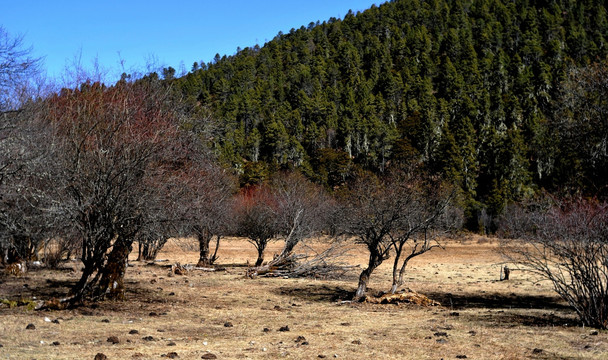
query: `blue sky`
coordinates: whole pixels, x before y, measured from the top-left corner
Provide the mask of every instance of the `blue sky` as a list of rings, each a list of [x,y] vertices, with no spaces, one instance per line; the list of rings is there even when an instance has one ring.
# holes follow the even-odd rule
[[[109,77],[113,78],[122,72],[121,58],[126,71],[145,71],[148,63],[173,67],[179,70],[181,66],[190,71],[193,62],[210,62],[216,53],[230,55],[234,54],[237,47],[243,48],[257,44],[262,45],[276,36],[279,31],[286,32],[318,20],[322,22],[332,17],[341,18],[351,9],[355,12],[364,10],[383,1],[363,0],[269,0],[257,1],[235,0],[194,1],[120,0],[95,1],[81,0],[67,0],[47,1],[20,0],[16,1],[3,1],[0,13],[0,24],[12,35],[23,35],[25,44],[33,46],[34,55],[44,57],[47,72],[50,77],[61,77],[66,67],[79,57],[85,67],[91,68],[93,59],[97,58],[100,65],[109,72]]]

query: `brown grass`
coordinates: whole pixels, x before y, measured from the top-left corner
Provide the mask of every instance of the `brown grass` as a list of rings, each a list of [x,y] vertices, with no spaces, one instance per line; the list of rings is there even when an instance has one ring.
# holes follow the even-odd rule
[[[429,307],[341,302],[350,299],[356,286],[357,273],[339,282],[304,279],[246,279],[244,263],[255,260],[254,248],[242,239],[230,239],[222,244],[219,263],[227,267],[225,272],[192,271],[186,276],[169,275],[169,268],[132,261],[126,277],[127,301],[106,302],[66,311],[32,311],[23,306],[16,307],[0,306],[0,359],[92,359],[99,351],[112,359],[162,359],[163,355],[174,352],[182,359],[200,359],[207,351],[217,355],[218,359],[311,359],[320,357],[350,359],[454,359],[463,355],[470,359],[608,359],[608,332],[592,335],[592,329],[580,327],[574,313],[556,297],[547,283],[539,282],[529,274],[515,270],[507,282],[498,282],[501,258],[497,254],[495,241],[475,239],[467,241],[448,241],[446,249],[433,251],[414,260],[407,274],[407,287],[441,303],[442,307]],[[0,297],[13,300],[62,296],[77,278],[78,273],[67,270],[33,270],[21,277],[0,275]],[[171,240],[157,258],[183,263],[196,263],[197,250],[190,240]],[[372,293],[390,288],[390,260],[372,276],[370,286]],[[365,253],[359,250],[349,261],[365,265]],[[281,243],[273,243],[268,250],[269,257],[280,250]],[[117,336],[120,342],[115,344],[105,341],[111,336]],[[29,322],[36,326],[36,330],[25,330]],[[287,325],[290,331],[278,331]]]

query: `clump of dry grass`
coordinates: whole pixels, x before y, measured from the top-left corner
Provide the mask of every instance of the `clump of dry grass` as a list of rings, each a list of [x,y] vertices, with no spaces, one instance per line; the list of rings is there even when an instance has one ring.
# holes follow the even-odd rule
[[[349,303],[356,286],[356,274],[341,280],[246,278],[244,263],[255,260],[255,250],[241,239],[229,239],[222,244],[219,263],[227,270],[221,272],[189,271],[184,275],[169,275],[170,268],[132,261],[126,276],[127,300],[94,304],[75,309],[58,311],[33,311],[20,307],[0,306],[0,358],[93,359],[97,353],[103,353],[110,359],[160,359],[173,351],[182,359],[199,359],[208,352],[220,359],[297,359],[318,357],[350,359],[365,357],[386,359],[455,358],[483,359],[562,358],[597,359],[606,358],[608,343],[606,331],[593,335],[590,329],[579,327],[574,313],[554,295],[549,286],[522,272],[514,272],[510,281],[498,282],[501,258],[497,255],[495,242],[448,242],[446,249],[431,252],[414,260],[407,276],[407,287],[443,304],[439,307],[425,307],[403,303],[393,304]],[[21,277],[1,276],[0,294],[10,300],[54,297],[64,294],[77,277],[77,272],[42,269],[29,272]],[[192,264],[199,260],[196,250],[184,250],[185,246],[176,240],[169,243],[158,257],[171,263]],[[375,294],[390,287],[390,264],[384,264],[370,281],[370,293]],[[353,264],[365,264],[365,253],[359,250],[349,261]],[[281,243],[272,243],[268,253],[281,251]],[[106,341],[113,336],[117,338],[117,344]],[[29,323],[36,325],[34,330],[25,329]]]

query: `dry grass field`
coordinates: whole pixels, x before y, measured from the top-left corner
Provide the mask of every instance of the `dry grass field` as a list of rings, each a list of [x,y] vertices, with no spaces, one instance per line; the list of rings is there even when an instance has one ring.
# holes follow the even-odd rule
[[[228,239],[221,244],[219,264],[226,267],[226,272],[191,271],[188,275],[174,275],[162,265],[177,262],[188,264],[197,261],[197,249],[194,243],[184,240],[170,241],[157,258],[170,261],[153,264],[132,261],[126,276],[127,297],[125,301],[99,303],[65,311],[34,311],[22,306],[14,307],[0,306],[0,359],[94,359],[99,352],[111,359],[197,359],[206,358],[229,359],[465,359],[608,359],[608,332],[580,327],[574,313],[555,296],[548,283],[535,281],[529,274],[514,270],[509,281],[498,282],[501,258],[496,253],[496,243],[477,237],[462,241],[447,241],[445,250],[435,250],[414,260],[407,273],[408,287],[440,302],[442,307],[424,307],[406,304],[394,305],[342,302],[350,299],[357,285],[357,272],[339,281],[331,280],[266,278],[248,279],[244,277],[246,261],[255,261],[254,248],[242,239]],[[20,277],[0,275],[0,298],[13,300],[63,296],[78,276],[77,263],[73,263],[74,270],[33,270]],[[390,260],[372,276],[370,288],[371,293],[390,288]],[[348,259],[354,264],[366,264],[365,252],[360,250]],[[279,250],[282,244],[273,242],[268,250],[268,257]],[[31,323],[36,329],[25,329]]]

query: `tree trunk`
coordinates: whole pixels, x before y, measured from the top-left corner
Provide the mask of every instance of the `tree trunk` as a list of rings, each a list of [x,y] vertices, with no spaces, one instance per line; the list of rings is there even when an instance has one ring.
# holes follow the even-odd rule
[[[258,267],[262,265],[264,260],[263,256],[264,250],[264,248],[263,247],[259,247],[258,250],[258,257],[255,264],[255,267]]]
[[[362,300],[365,297],[367,289],[367,284],[372,273],[383,261],[381,254],[370,254],[370,258],[369,260],[368,267],[361,272],[359,279],[358,287],[353,300],[356,301]]]
[[[209,261],[210,265],[213,265],[218,258],[217,255],[220,244],[221,235],[216,235],[216,243],[213,255],[209,258]]]
[[[207,267],[211,265],[209,253],[210,253],[210,244],[211,236],[208,230],[202,230],[197,231],[197,235],[199,246],[199,259],[197,265],[199,267]]]
[[[128,256],[132,249],[132,240],[123,240],[119,237],[116,241],[108,257],[106,264],[102,270],[102,276],[98,286],[97,287],[95,293],[98,296],[106,297],[110,299],[124,299],[124,276],[127,268]]]

